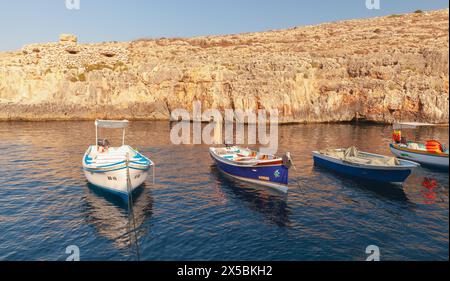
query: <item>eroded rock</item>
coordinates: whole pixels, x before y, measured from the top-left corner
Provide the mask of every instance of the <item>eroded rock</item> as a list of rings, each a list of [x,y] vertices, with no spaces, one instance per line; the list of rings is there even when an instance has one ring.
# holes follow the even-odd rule
[[[59,42],[63,44],[72,43],[77,43],[78,39],[76,35],[68,34],[61,34],[59,38]]]

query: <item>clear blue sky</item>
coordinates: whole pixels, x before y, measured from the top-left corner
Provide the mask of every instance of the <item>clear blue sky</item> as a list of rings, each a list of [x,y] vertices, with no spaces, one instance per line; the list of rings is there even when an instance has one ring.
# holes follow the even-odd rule
[[[80,10],[67,10],[65,0],[0,0],[0,50],[13,50],[21,48],[24,44],[56,41],[60,33],[72,33],[78,35],[80,42],[126,41],[144,37],[188,37],[200,35],[227,34],[259,31],[328,22],[345,19],[361,18],[411,12],[418,9],[429,10],[448,8],[448,0],[380,0],[381,6],[379,10],[370,10],[366,8],[366,0],[317,0],[313,1],[293,0],[161,0],[80,0]]]

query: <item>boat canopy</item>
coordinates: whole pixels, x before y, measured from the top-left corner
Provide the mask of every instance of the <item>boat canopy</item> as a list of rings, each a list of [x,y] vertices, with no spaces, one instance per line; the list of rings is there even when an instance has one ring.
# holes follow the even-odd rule
[[[125,145],[125,128],[128,126],[129,122],[128,120],[97,120],[95,121],[96,131],[96,145],[98,148],[98,140],[99,142],[98,135],[98,128],[118,129],[122,129],[122,146]]]
[[[127,120],[96,120],[95,123],[96,127],[114,129],[122,129],[127,127],[129,123],[129,121]]]
[[[401,123],[395,123],[393,124],[393,128],[394,130],[409,129],[414,129],[418,127],[425,126],[435,126],[437,125],[428,123],[410,122],[403,122]]]

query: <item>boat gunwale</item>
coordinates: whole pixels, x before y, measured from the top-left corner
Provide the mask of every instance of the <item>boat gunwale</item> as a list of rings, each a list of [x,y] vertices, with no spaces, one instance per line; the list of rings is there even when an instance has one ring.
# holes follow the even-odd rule
[[[270,163],[275,162],[283,161],[282,160],[282,158],[274,156],[276,157],[276,159],[266,160],[262,160],[255,162],[250,163],[248,162],[241,162],[230,160],[220,156],[215,152],[216,148],[210,148],[210,153],[213,157],[215,159],[225,164],[234,166],[239,167],[271,167],[280,166],[284,165],[282,163],[272,164]]]
[[[437,152],[433,152],[417,150],[408,148],[404,148],[392,143],[390,143],[390,147],[396,149],[400,151],[404,151],[410,153],[411,153],[428,156],[435,157],[449,158],[449,154],[447,153],[442,152],[442,153]]]
[[[397,159],[401,162],[404,162],[410,165],[392,166],[384,166],[367,164],[355,163],[343,160],[339,158],[329,156],[323,154],[318,151],[313,151],[313,156],[316,157],[333,162],[334,163],[352,167],[359,168],[377,170],[388,170],[395,171],[408,170],[420,167],[420,164],[412,161],[401,159]],[[382,155],[364,152],[360,152],[369,155],[379,157],[385,157]]]
[[[90,164],[86,161],[91,151],[94,146],[90,145],[83,158],[83,170],[91,172],[99,172],[103,173],[108,172],[115,171],[127,168],[126,164],[126,160],[124,160],[109,164],[105,165],[100,165]],[[146,160],[145,164],[141,163],[138,161],[130,161],[128,166],[130,169],[146,171],[151,168],[154,164],[149,158],[143,155],[128,145],[124,145],[127,147],[133,152],[137,155]],[[114,166],[125,165],[126,166],[118,168]]]

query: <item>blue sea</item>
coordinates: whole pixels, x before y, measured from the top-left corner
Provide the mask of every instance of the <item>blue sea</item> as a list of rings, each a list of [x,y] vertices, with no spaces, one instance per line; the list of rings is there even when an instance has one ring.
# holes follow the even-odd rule
[[[366,247],[373,245],[379,247],[381,260],[449,260],[449,173],[421,168],[411,175],[403,186],[387,185],[356,181],[314,166],[311,150],[357,145],[361,150],[390,155],[388,144],[391,138],[391,126],[364,124],[332,124],[286,125],[279,128],[279,155],[287,151],[292,153],[296,169],[290,171],[291,186],[287,196],[272,190],[238,182],[223,176],[213,164],[206,145],[173,145],[170,140],[171,123],[167,122],[132,122],[127,132],[126,142],[157,163],[155,184],[150,176],[134,197],[133,210],[135,218],[136,230],[130,231],[129,207],[119,199],[87,184],[81,166],[82,157],[87,147],[95,142],[94,122],[0,122],[0,260],[37,260],[64,261],[70,255],[65,252],[71,244],[79,248],[81,260],[145,260],[152,261],[193,260],[324,261],[366,260]],[[405,133],[409,138],[419,140],[438,139],[448,145],[449,127],[431,127]],[[120,134],[110,136],[113,145],[120,141]]]

